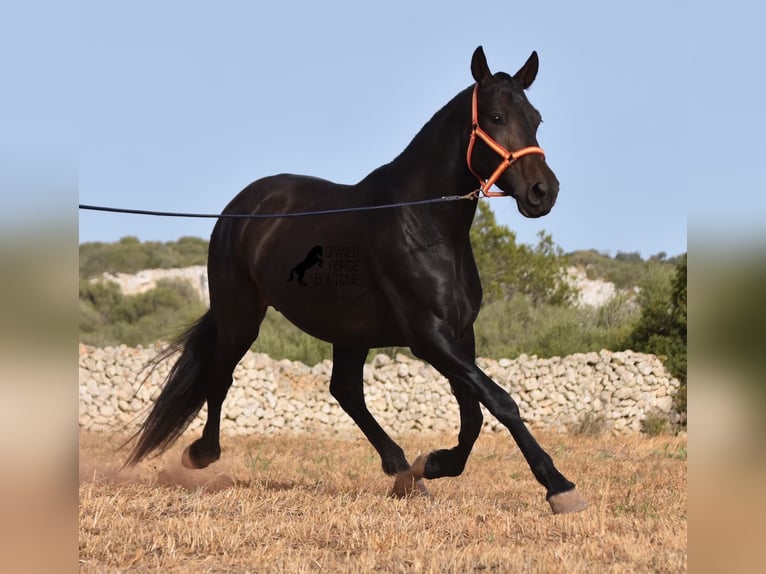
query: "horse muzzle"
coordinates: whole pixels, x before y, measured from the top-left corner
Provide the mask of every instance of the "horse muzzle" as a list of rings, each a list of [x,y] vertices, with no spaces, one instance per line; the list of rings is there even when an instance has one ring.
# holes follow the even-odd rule
[[[523,197],[515,197],[518,209],[521,214],[528,218],[537,218],[548,214],[553,207],[557,198],[559,187],[558,181],[554,177],[554,181],[548,183],[539,181],[530,185]]]

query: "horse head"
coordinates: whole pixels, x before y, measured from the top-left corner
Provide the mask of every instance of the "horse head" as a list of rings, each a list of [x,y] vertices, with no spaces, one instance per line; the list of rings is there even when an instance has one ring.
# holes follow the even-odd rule
[[[481,46],[474,51],[470,68],[476,84],[474,90],[472,132],[467,157],[469,168],[479,180],[486,195],[508,195],[516,200],[518,209],[525,217],[536,218],[547,214],[553,208],[559,189],[559,183],[554,173],[547,165],[543,151],[539,148],[536,135],[542,116],[528,101],[525,92],[532,84],[537,74],[539,62],[536,52],[532,53],[524,65],[512,76],[502,72],[491,74],[483,50]],[[501,190],[502,194],[492,194],[488,189],[494,184]]]

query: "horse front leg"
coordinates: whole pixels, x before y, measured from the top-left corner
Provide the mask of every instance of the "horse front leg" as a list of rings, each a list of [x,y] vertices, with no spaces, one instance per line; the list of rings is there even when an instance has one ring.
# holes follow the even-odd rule
[[[388,475],[396,477],[394,485],[389,494],[398,497],[403,497],[415,493],[427,494],[422,478],[422,463],[415,465],[411,468],[401,447],[391,439],[369,411],[364,398],[363,377],[363,368],[368,349],[354,349],[340,347],[336,345],[333,349],[333,368],[331,377],[330,392],[344,410],[354,421],[380,455],[383,471]],[[413,478],[413,468],[418,476]]]
[[[518,407],[509,394],[493,381],[476,366],[474,358],[466,353],[455,340],[444,334],[450,331],[448,327],[441,329],[437,326],[411,349],[416,355],[432,364],[436,369],[451,381],[456,381],[455,387],[464,388],[508,429],[528,463],[534,476],[546,489],[546,497],[554,513],[565,513],[583,510],[588,505],[575,488],[575,484],[564,477],[556,468],[551,458],[537,442],[521,418]],[[438,477],[445,470],[440,465],[461,451],[438,451],[427,456],[424,461],[424,478]],[[436,455],[432,463],[431,455]]]

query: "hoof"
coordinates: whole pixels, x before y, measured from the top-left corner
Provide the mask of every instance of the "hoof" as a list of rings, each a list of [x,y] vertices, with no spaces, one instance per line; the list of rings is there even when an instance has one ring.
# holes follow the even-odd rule
[[[431,496],[424,483],[423,478],[427,455],[419,455],[409,470],[397,473],[394,484],[389,492],[389,496],[396,498],[406,498],[412,496]]]
[[[404,471],[397,474],[395,480],[394,484],[388,493],[391,498],[407,498],[413,496],[430,496],[430,493],[426,487],[422,479],[415,479],[409,471]]]
[[[188,469],[196,470],[205,468],[211,463],[203,461],[197,459],[192,456],[191,451],[191,446],[185,448],[183,452],[181,461],[183,466]]]
[[[184,450],[182,456],[182,462],[183,466],[189,469],[203,469],[220,459],[221,454],[220,445],[215,445],[211,448],[210,446],[206,446],[202,438],[195,441]]]
[[[574,489],[554,495],[548,498],[548,501],[554,514],[563,514],[577,512],[584,510],[588,505],[587,501],[582,497],[576,489]]]
[[[184,450],[182,456],[181,461],[183,466],[188,469],[198,469],[202,467],[197,466],[193,460],[190,454],[190,447],[187,446]]]

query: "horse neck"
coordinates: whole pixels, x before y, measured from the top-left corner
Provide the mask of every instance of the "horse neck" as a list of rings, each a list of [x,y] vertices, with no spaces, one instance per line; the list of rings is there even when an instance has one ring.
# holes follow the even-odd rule
[[[402,202],[436,198],[443,196],[465,195],[476,189],[476,180],[467,167],[466,152],[470,135],[470,109],[471,87],[458,94],[432,117],[420,130],[405,149],[391,162],[370,173],[358,186],[377,198],[390,202]],[[450,211],[454,216],[448,221],[439,219],[449,226],[458,226],[467,236],[476,207],[476,201],[458,201]]]

